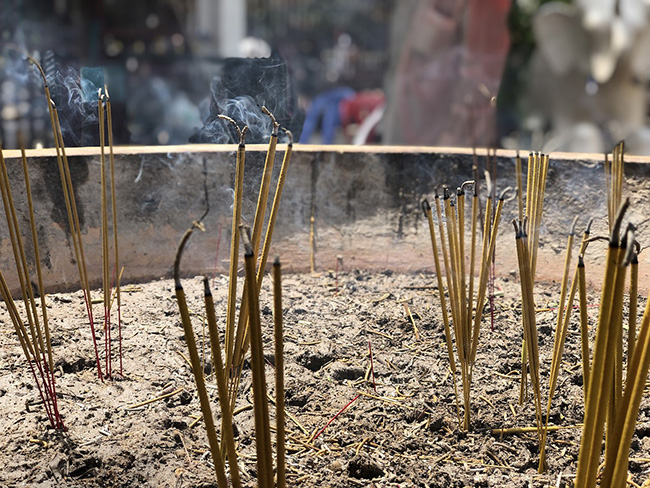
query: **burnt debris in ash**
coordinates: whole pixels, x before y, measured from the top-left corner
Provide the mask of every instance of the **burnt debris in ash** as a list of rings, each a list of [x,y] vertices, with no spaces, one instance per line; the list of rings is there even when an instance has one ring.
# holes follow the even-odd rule
[[[221,114],[231,117],[241,126],[249,125],[246,142],[251,144],[268,142],[271,131],[271,120],[260,109],[265,105],[273,114],[280,125],[291,130],[296,138],[300,136],[304,115],[298,108],[296,92],[285,61],[279,55],[266,58],[229,58],[225,59],[219,73],[211,82],[211,96],[209,112],[202,128],[189,139],[192,143],[238,143],[239,139],[232,125],[217,117]]]

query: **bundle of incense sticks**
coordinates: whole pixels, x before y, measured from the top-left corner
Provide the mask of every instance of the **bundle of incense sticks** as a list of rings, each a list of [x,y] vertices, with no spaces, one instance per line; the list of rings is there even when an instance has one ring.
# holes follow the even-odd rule
[[[119,361],[119,375],[123,374],[121,319],[121,288],[120,284],[123,270],[119,269],[119,256],[116,195],[115,184],[111,102],[107,88],[98,91],[98,104],[100,152],[101,217],[102,257],[102,276],[104,319],[104,344],[105,366],[104,373],[107,378],[113,378],[112,360],[113,354],[111,333],[112,323],[111,319],[113,299],[117,300],[118,357]],[[105,150],[106,134],[108,139],[109,155],[110,199],[111,205],[113,240],[113,270],[111,278],[109,232],[107,177]],[[115,284],[115,290],[113,294],[113,284]]]
[[[75,254],[75,259],[78,269],[80,285],[83,293],[93,341],[98,376],[103,382],[104,378],[102,371],[95,328],[85,256],[81,235],[81,231],[73,185],[67,158],[59,119],[55,104],[51,97],[49,88],[44,71],[38,62],[32,57],[25,54],[26,58],[37,70],[43,80],[44,93],[46,97],[55,146],[57,161],[70,230],[70,234]]]
[[[292,152],[293,139],[290,131],[283,129],[288,137],[288,143],[284,156],[267,224],[262,251],[257,264],[256,281],[244,284],[243,297],[247,296],[248,292],[247,286],[254,286],[256,294],[260,293],[273,235],[283,189],[287,174]],[[231,371],[229,392],[233,411],[235,403],[245,355],[250,343],[250,339],[247,301],[242,297],[242,301],[235,339],[233,355],[231,361],[227,366],[227,371]],[[261,235],[261,229],[267,205],[273,162],[277,140],[277,125],[272,115],[265,109],[266,113],[271,117],[274,127],[269,144],[262,182],[258,198],[258,203],[253,226],[258,225],[258,234],[256,235],[254,227],[251,242],[254,256],[257,256]]]
[[[531,253],[528,242],[526,224],[513,220],[520,278],[520,284],[522,296],[522,318],[524,333],[524,341],[527,360],[530,371],[530,377],[534,393],[535,413],[539,445],[543,446],[542,425],[541,391],[539,371],[540,370],[537,329],[536,325],[535,306],[533,293],[534,283],[533,274],[531,268]]]
[[[525,237],[530,271],[533,284],[535,280],[540,227],[549,161],[548,155],[537,153],[530,153],[528,159],[524,220],[520,222],[526,227]],[[528,351],[524,338],[522,345],[522,370],[520,388],[520,404],[523,404],[527,388],[526,378],[528,361],[527,357]],[[538,383],[539,378],[530,380]]]
[[[265,365],[262,338],[258,292],[256,286],[255,260],[248,228],[240,225],[239,233],[245,250],[245,274],[250,327],[251,363],[253,389],[259,487],[272,488],[274,484],[273,464],[271,444],[271,429],[269,417],[267,389],[264,369]],[[180,278],[180,263],[185,246],[195,229],[205,230],[201,222],[194,222],[191,228],[183,235],[177,251],[174,266],[175,289],[191,363],[210,446],[211,453],[219,486],[228,486],[225,459],[220,452],[226,452],[232,486],[238,488],[242,486],[240,478],[232,421],[223,424],[222,445],[219,444],[200,358],[183,287]],[[277,469],[278,487],[286,487],[284,435],[284,375],[281,285],[281,266],[277,258],[273,268],[274,280],[274,307],[276,374],[276,415]],[[231,403],[228,394],[225,371],[222,358],[216,315],[208,278],[204,279],[204,291],[206,315],[215,367],[219,402],[222,418],[232,419]]]
[[[576,267],[567,303],[567,291],[573,245],[578,217],[575,217],[572,223],[568,237],[564,271],[561,285],[560,300],[559,298],[556,328],[554,338],[554,345],[549,382],[549,391],[546,412],[545,427],[542,433],[542,439],[540,453],[540,462],[539,469],[543,471],[545,463],[545,453],[547,432],[549,424],[552,399],[556,389],[564,346],[571,315],[571,310],[577,288],[580,266]],[[580,249],[580,256],[582,256],[587,248],[592,220],[590,220],[584,232],[582,242]],[[565,313],[565,304],[568,303],[568,307]],[[584,344],[588,344],[586,338]],[[584,264],[582,268],[584,272]]]
[[[191,235],[196,228],[204,230],[202,223],[198,221],[193,223],[192,227],[185,232],[179,244],[174,263],[174,270],[175,292],[178,304],[187,345],[203,418],[209,443],[211,455],[217,479],[218,486],[227,487],[227,479],[225,462],[221,455],[218,438],[203,374],[203,369],[198,351],[184,290],[180,278],[180,263],[184,249]],[[229,448],[229,461],[231,478],[234,487],[240,487],[238,465],[233,441],[232,454]],[[220,395],[220,404],[223,417],[230,418],[228,410],[228,402],[223,402]],[[225,445],[229,446],[232,439],[225,430],[222,435]],[[220,365],[214,361],[217,379],[219,376]],[[218,343],[218,331],[217,336],[211,339]],[[208,325],[212,319],[208,317]],[[209,310],[205,310],[208,316]]]
[[[22,163],[28,207],[31,234],[40,300],[40,317],[26,256],[22,235],[19,226],[6,164],[0,147],[0,187],[21,293],[24,301],[27,327],[14,301],[8,284],[0,269],[0,293],[9,313],[20,342],[23,353],[29,365],[33,378],[52,428],[60,430],[66,430],[58,407],[55,380],[53,369],[53,360],[47,312],[47,307],[41,270],[37,231],[29,176],[25,151],[21,148]]]
[[[535,315],[534,288],[541,221],[549,162],[549,156],[539,153],[530,153],[528,159],[525,205],[525,209],[522,213],[523,200],[520,195],[520,217],[523,212],[523,219],[513,220],[522,292],[522,315],[523,337],[521,353],[522,362],[519,403],[523,404],[527,391],[527,372],[529,372],[533,392],[540,448],[543,452],[544,436],[541,429],[542,425],[542,407],[539,371],[539,356]],[[521,176],[520,161],[516,161],[519,193],[521,196]],[[540,472],[544,471],[544,457],[540,456]]]
[[[617,382],[621,367],[617,364],[622,342],[624,287],[627,270],[634,253],[634,225],[629,224],[621,236],[622,220],[629,206],[629,200],[625,200],[621,205],[613,222],[610,238],[602,289],[596,337],[586,393],[584,424],[575,484],[578,488],[595,486],[598,474],[603,433],[606,429],[605,469],[600,486],[615,487],[626,487],[629,446],[634,429],[650,363],[650,305],[646,309],[629,365],[629,373],[624,390],[618,388]]]
[[[443,223],[442,208],[436,191],[435,202],[439,233],[439,244],[436,235],[431,206],[426,199],[423,203],[423,209],[428,220],[440,297],[447,348],[453,378],[459,421],[467,431],[470,427],[470,391],[472,374],[478,347],[478,339],[489,274],[490,264],[495,250],[497,231],[505,198],[509,188],[502,191],[493,214],[493,195],[489,175],[486,171],[486,180],[488,189],[477,295],[474,301],[475,265],[479,192],[476,178],[478,171],[474,168],[475,180],[466,182],[457,189],[455,202],[452,202],[450,191],[445,187],[443,197],[445,213],[446,229]],[[470,230],[470,255],[469,274],[465,261],[466,251],[465,188],[474,185]],[[458,367],[460,369],[463,392],[464,415],[461,421],[461,417],[456,381]],[[440,264],[439,249],[441,250],[449,297],[449,306],[451,313],[451,326],[449,318],[442,280],[443,270]],[[454,359],[453,346],[455,340],[458,359]]]
[[[213,459],[218,456],[220,462],[215,462],[215,468],[220,487],[228,459],[233,486],[240,487],[232,423],[232,418],[243,367],[244,357],[250,345],[253,381],[258,471],[258,486],[271,488],[274,479],[270,428],[259,310],[259,297],[284,184],[292,152],[292,134],[284,128],[289,140],[280,171],[258,263],[257,256],[262,237],[262,229],[269,197],[279,127],[270,111],[262,109],[272,120],[272,131],[259,193],[252,233],[248,227],[242,226],[242,198],[245,157],[245,136],[248,126],[241,128],[232,118],[220,116],[235,126],[240,138],[236,160],[235,195],[233,209],[233,228],[224,347],[222,352],[215,312],[208,280],[204,279],[206,315],[222,419],[222,445],[217,442],[214,422],[206,422]],[[284,411],[284,396],[280,266],[278,261],[274,266],[274,317],[276,328],[276,372],[277,466],[278,486],[285,486]],[[180,260],[184,247],[195,228],[203,229],[201,217],[183,236],[177,253],[174,270],[179,308],[186,333],[192,366],[198,391],[205,390],[205,383],[183,289],[179,277]],[[245,279],[239,317],[236,321],[236,297],[240,242],[244,248]],[[200,393],[203,415],[212,418],[207,393]]]
[[[624,176],[624,149],[625,151],[624,141],[621,141],[614,147],[612,155],[612,161],[610,162],[607,154],[605,154],[605,159],[604,163],[607,200],[608,219],[610,232],[612,230],[617,211],[621,205]]]

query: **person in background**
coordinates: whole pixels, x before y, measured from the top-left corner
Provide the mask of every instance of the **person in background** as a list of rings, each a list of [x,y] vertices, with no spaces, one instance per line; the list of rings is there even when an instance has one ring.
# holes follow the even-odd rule
[[[341,125],[340,104],[347,99],[351,98],[355,95],[355,91],[351,88],[342,86],[331,89],[315,97],[307,111],[303,128],[299,141],[301,143],[309,143],[317,129],[320,121],[321,126],[322,144],[333,144],[337,130]]]

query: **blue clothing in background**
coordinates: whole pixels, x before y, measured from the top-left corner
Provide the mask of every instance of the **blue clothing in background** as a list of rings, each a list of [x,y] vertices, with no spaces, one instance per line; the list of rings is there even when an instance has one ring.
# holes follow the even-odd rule
[[[302,143],[308,143],[318,126],[318,122],[322,114],[322,144],[333,144],[336,130],[341,125],[340,110],[339,108],[340,102],[355,95],[355,91],[348,87],[336,87],[321,94],[315,97],[309,109],[308,109],[299,142]]]

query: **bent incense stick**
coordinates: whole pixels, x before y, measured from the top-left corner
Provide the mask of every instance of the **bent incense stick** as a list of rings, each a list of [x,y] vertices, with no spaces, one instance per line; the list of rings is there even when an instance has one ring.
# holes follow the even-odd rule
[[[224,370],[223,359],[222,355],[213,297],[209,284],[209,279],[205,276],[203,280],[204,288],[204,300],[206,311],[206,318],[208,326],[210,340],[210,344],[217,385],[219,402],[223,419],[231,419],[231,414],[226,377]],[[222,446],[224,447],[228,457],[233,487],[239,488],[241,484],[238,463],[238,457],[236,451],[232,421],[222,422]]]
[[[187,242],[195,229],[205,230],[203,226],[199,221],[194,223],[184,234],[179,244],[176,254],[173,271],[175,286],[175,292],[190,357],[191,364],[201,408],[215,471],[219,487],[227,487],[227,479],[224,462],[221,456],[212,412],[201,365],[201,360],[197,348],[184,290],[180,278],[180,261]]]

